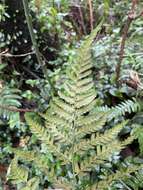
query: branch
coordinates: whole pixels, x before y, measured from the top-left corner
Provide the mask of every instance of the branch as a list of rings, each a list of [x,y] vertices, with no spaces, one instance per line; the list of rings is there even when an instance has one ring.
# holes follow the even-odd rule
[[[46,68],[45,64],[44,64],[42,59],[40,53],[36,40],[35,35],[33,31],[33,28],[31,16],[29,11],[28,0],[22,0],[25,14],[26,19],[30,35],[31,39],[35,52],[37,59],[38,62],[41,67],[42,70],[44,75],[45,75],[46,78]]]
[[[143,52],[136,52],[138,53],[126,54],[125,53],[124,57],[137,56],[138,56],[142,57],[143,56]]]
[[[129,16],[127,20],[127,21],[124,27],[123,32],[121,43],[119,55],[119,61],[116,67],[116,83],[118,84],[120,76],[121,69],[121,65],[123,60],[124,54],[125,43],[127,36],[129,28],[131,24],[132,20]]]
[[[39,79],[41,78],[35,74],[35,73],[30,70],[28,70],[30,69],[24,66],[22,66],[23,70],[24,70],[33,76],[34,78]]]
[[[34,109],[26,109],[13,107],[9,107],[2,105],[0,105],[0,108],[6,110],[14,112],[36,112],[36,110]]]
[[[33,52],[31,52],[23,54],[15,55],[8,53],[2,53],[4,52],[0,53],[1,58],[2,57],[26,57],[26,56],[35,54],[34,50]]]
[[[89,7],[90,15],[90,22],[91,32],[93,29],[93,13],[92,0],[88,0]]]
[[[84,19],[82,11],[81,6],[78,6],[79,16],[80,14],[81,23],[80,23],[84,34],[86,35],[87,33],[84,21]]]
[[[138,2],[137,0],[132,0],[132,6],[131,10],[128,15],[128,17],[125,25],[123,29],[121,44],[120,49],[119,56],[119,60],[116,67],[116,84],[119,85],[119,81],[121,69],[121,67],[124,56],[125,43],[126,43],[127,36],[130,26],[132,22],[133,21],[137,19],[141,16],[143,15],[143,13],[142,11],[139,15],[135,16],[135,9]]]

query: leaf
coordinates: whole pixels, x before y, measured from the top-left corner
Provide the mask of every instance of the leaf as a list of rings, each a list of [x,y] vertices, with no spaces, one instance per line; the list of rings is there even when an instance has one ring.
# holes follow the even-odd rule
[[[26,186],[21,189],[22,190],[39,190],[39,181],[40,181],[38,177],[35,177],[31,179],[27,182]]]
[[[23,166],[19,166],[18,163],[18,162],[17,158],[14,158],[11,163],[8,169],[7,176],[7,178],[9,181],[10,179],[13,184],[17,184],[25,182],[27,182],[28,176],[28,170],[27,168]]]

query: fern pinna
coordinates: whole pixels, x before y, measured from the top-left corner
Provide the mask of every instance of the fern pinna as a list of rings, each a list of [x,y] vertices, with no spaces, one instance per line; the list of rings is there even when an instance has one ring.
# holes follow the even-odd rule
[[[58,96],[53,96],[46,114],[42,115],[45,120],[45,124],[43,127],[28,114],[26,114],[26,120],[30,127],[31,132],[47,147],[47,153],[42,153],[34,151],[29,151],[18,149],[13,149],[15,156],[14,160],[11,164],[8,174],[8,178],[12,180],[19,178],[20,174],[13,169],[14,168],[13,164],[17,165],[17,170],[21,171],[21,166],[18,165],[18,160],[29,162],[31,162],[37,166],[48,178],[48,180],[54,188],[63,188],[64,190],[87,189],[90,187],[99,190],[97,179],[92,178],[92,173],[97,173],[98,167],[104,165],[114,153],[120,152],[126,145],[131,143],[134,138],[133,136],[129,137],[123,141],[119,141],[118,134],[126,124],[126,121],[115,126],[107,130],[103,130],[109,116],[111,116],[111,111],[94,110],[97,104],[96,97],[96,93],[92,76],[92,67],[90,47],[97,33],[101,27],[101,23],[84,42],[79,49],[75,57],[74,63],[67,68],[67,78],[68,78],[64,84],[62,89],[58,91]],[[47,155],[52,154],[54,161],[47,161]],[[60,172],[57,172],[56,167],[57,162],[60,167]],[[26,179],[24,176],[24,182],[28,179],[27,170],[25,170]],[[35,190],[32,186],[28,189]],[[102,182],[98,182],[100,187]],[[103,188],[102,189],[106,188],[106,184]]]

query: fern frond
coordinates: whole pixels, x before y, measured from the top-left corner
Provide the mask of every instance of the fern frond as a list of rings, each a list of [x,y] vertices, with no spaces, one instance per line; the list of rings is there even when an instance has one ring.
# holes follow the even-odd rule
[[[68,124],[68,121],[67,121],[62,118],[58,117],[54,115],[53,114],[51,118],[49,112],[49,111],[45,114],[43,114],[39,113],[40,116],[45,119],[47,123],[52,123],[58,126],[63,126],[61,127],[68,126],[69,122]]]
[[[76,100],[77,102],[82,101],[91,96],[95,95],[95,90],[93,89],[89,91],[85,93],[86,92],[79,94],[76,95]]]
[[[12,150],[14,153],[17,159],[18,159],[25,162],[31,162],[35,164],[36,166],[37,167],[43,172],[47,175],[49,170],[50,169],[48,165],[48,161],[46,155],[32,151],[28,151],[20,149],[15,149],[13,148]]]
[[[94,93],[89,96],[86,95],[86,98],[81,100],[78,100],[78,96],[77,99],[76,108],[78,108],[78,109],[84,106],[84,107],[89,105],[93,102],[96,102],[94,101],[96,97],[95,93]],[[85,102],[85,100],[86,100],[86,101]]]
[[[23,161],[31,162],[35,165],[45,174],[55,187],[69,190],[74,189],[78,189],[82,182],[83,176],[99,166],[103,167],[105,163],[109,163],[112,156],[116,153],[118,153],[136,138],[132,135],[123,141],[118,138],[118,134],[126,124],[126,121],[113,127],[109,126],[111,129],[103,128],[106,123],[107,126],[107,121],[116,117],[123,115],[127,112],[137,111],[138,107],[138,103],[134,101],[129,100],[120,104],[114,108],[102,107],[97,107],[98,103],[96,96],[96,92],[94,88],[94,83],[91,75],[92,71],[91,53],[90,48],[93,41],[101,26],[101,22],[99,25],[85,41],[78,50],[73,63],[69,65],[66,72],[67,74],[65,83],[59,91],[57,96],[53,96],[51,100],[46,114],[40,114],[45,119],[44,126],[41,126],[38,122],[28,115],[25,116],[27,122],[30,127],[31,132],[45,145],[48,151],[47,154],[43,154],[34,152],[21,150],[14,151],[16,156]],[[50,153],[56,161],[49,166],[47,162],[46,156]],[[55,163],[60,161],[60,172],[55,172]],[[68,180],[63,180],[62,176],[63,176]]]
[[[97,165],[105,163],[115,152],[119,152],[123,149],[124,149],[126,145],[130,144],[134,139],[134,137],[128,137],[126,140],[120,143],[120,142],[116,140],[111,143],[110,142],[110,146],[106,145],[107,146],[100,146],[100,145],[96,147],[96,155],[90,156],[83,160],[80,164],[80,168],[78,172],[78,173],[83,172],[91,171],[91,169],[95,167]]]
[[[79,128],[76,132],[76,137],[77,139],[82,138],[88,134],[91,134],[96,132],[102,129],[105,124],[107,120],[107,115],[105,115],[107,114],[103,115],[96,120],[95,120],[93,124],[83,126]]]
[[[92,73],[92,71],[90,70],[89,70],[85,71],[85,72],[80,74],[78,77],[79,81],[81,79],[83,79],[91,75]]]
[[[130,187],[131,188],[135,190],[139,190],[139,189],[143,188],[143,170],[141,169],[143,166],[140,166],[139,171],[137,171],[133,174],[135,175],[132,175],[125,180],[126,179],[123,179],[124,183]]]
[[[62,99],[57,98],[53,98],[53,102],[59,107],[63,109],[65,111],[69,113],[73,113],[75,111],[73,107],[70,105],[61,100]]]
[[[6,87],[2,87],[4,88],[0,89],[0,115],[5,119],[9,120],[9,123],[10,127],[14,127],[15,125],[19,125],[20,123],[19,113],[17,113],[13,110],[16,109],[21,106],[20,100],[21,98],[19,94],[20,92],[20,90],[10,88]],[[15,122],[12,121],[16,120],[15,121]],[[14,119],[15,117],[16,119]],[[16,121],[17,120],[17,123]]]
[[[94,113],[105,112],[106,113],[107,112],[111,112],[111,108],[106,105],[104,106],[96,106],[93,111]]]
[[[67,103],[73,105],[74,103],[74,99],[66,94],[66,93],[62,91],[58,91],[58,93],[59,97]]]
[[[18,160],[19,159],[15,158],[12,160],[7,173],[7,180],[12,180],[13,185],[14,184],[17,184],[23,182],[27,182],[28,176],[28,169],[26,167],[22,166],[18,166]]]
[[[50,123],[50,126],[49,124],[45,126],[50,130],[49,132],[53,137],[56,142],[58,142],[58,144],[63,143],[67,146],[71,144],[71,137],[70,137],[68,132],[66,128],[64,127],[62,126],[63,127],[59,126],[59,127],[56,125]],[[67,127],[69,125],[65,126]],[[70,126],[69,128],[71,128]]]
[[[123,122],[110,129],[103,134],[98,133],[95,135],[96,134],[91,135],[91,138],[89,139],[82,139],[77,143],[74,145],[74,152],[80,155],[84,154],[91,149],[95,149],[96,146],[101,145],[107,145],[107,146],[111,143],[116,139],[117,139],[117,136],[121,130],[122,128],[123,130],[123,128],[127,122],[126,120],[125,122]]]
[[[127,100],[112,108],[111,107],[112,112],[110,116],[108,117],[112,119],[113,118],[114,118],[125,115],[127,113],[131,113],[135,112],[134,113],[140,110],[141,109],[140,106],[139,102],[138,102],[134,99],[132,100]]]
[[[30,162],[34,161],[34,160],[36,157],[37,153],[33,151],[24,151],[26,150],[12,148],[11,150],[17,157],[18,158],[22,158],[20,159],[26,160]]]
[[[58,188],[65,190],[73,190],[73,186],[70,182],[63,178],[55,178],[54,181],[54,188],[56,189],[60,189]]]
[[[69,162],[69,158],[67,157],[66,156],[66,155],[62,153],[59,146],[55,144],[54,140],[56,140],[52,137],[51,133],[49,134],[48,135],[47,130],[36,122],[34,122],[32,118],[31,118],[27,115],[25,116],[27,123],[28,123],[33,134],[35,134],[39,140],[40,140],[47,145],[48,149],[50,149],[51,152],[60,159],[67,163],[68,160]]]
[[[77,88],[76,91],[77,94],[88,93],[89,91],[93,89],[94,85],[94,83],[92,82],[84,86],[80,87]]]
[[[85,113],[89,113],[93,108],[94,107],[96,106],[96,100],[93,101],[89,104],[82,107],[76,110],[78,111],[76,112],[78,117],[79,117],[85,114]]]
[[[95,114],[97,112],[110,112],[109,119],[110,120],[117,117],[122,116],[123,116],[127,113],[135,113],[140,110],[141,110],[141,107],[140,102],[139,102],[134,98],[131,100],[127,100],[121,103],[114,107],[110,108],[106,106],[96,107],[94,110]]]
[[[86,116],[82,116],[77,119],[76,124],[79,126],[84,126],[89,125],[95,122],[96,121],[97,121],[105,114],[103,113],[97,113],[99,114],[94,114]]]
[[[38,177],[33,177],[35,178],[30,179],[25,186],[26,187],[21,188],[21,190],[35,190],[39,189],[39,183],[40,181]]]
[[[130,165],[125,168],[119,170],[114,173],[113,173],[109,175],[103,180],[99,181],[97,185],[92,185],[94,186],[90,189],[94,190],[98,189],[103,190],[110,186],[113,182],[117,181],[121,182],[122,179],[124,183],[125,182],[128,182],[124,184],[130,185],[133,187],[135,187],[136,182],[138,183],[138,185],[139,187],[139,184],[143,184],[141,183],[143,182],[139,180],[142,179],[143,179],[143,175],[137,177],[136,175],[139,175],[137,174],[138,172],[136,171],[140,170],[141,166],[142,165],[137,166],[139,165]],[[131,176],[131,174],[133,174],[134,172],[136,177]],[[134,180],[132,182],[131,179],[136,179],[138,180],[135,182]],[[132,189],[136,190],[136,188],[135,188]],[[139,183],[138,182],[139,182],[139,181],[141,182]],[[129,181],[129,184],[128,183]]]
[[[95,143],[103,145],[110,144],[112,142],[113,142],[114,139],[117,139],[117,137],[120,131],[124,128],[128,121],[125,121],[121,123],[108,130],[106,130],[104,134],[97,133],[97,135],[95,139],[91,141],[93,142],[90,143],[95,144],[97,144]]]
[[[78,80],[77,85],[77,87],[80,87],[88,84],[93,82],[93,79],[91,77],[87,77],[81,80]]]
[[[64,85],[64,89],[66,93],[66,95],[67,93],[70,98],[74,98],[75,96],[75,91],[70,87],[72,86],[68,84],[70,83],[65,83]]]
[[[51,104],[51,111],[52,111],[59,116],[59,117],[64,119],[68,121],[71,121],[73,117],[71,114],[64,110],[60,107],[55,104],[54,103],[53,101]]]
[[[141,155],[143,155],[143,126],[138,124],[134,124],[132,127],[134,128],[133,133],[136,137],[138,140],[140,152]]]

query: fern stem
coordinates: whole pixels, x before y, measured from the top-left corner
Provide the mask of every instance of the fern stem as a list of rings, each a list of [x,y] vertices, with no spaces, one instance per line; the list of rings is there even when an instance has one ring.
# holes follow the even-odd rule
[[[72,161],[72,169],[73,175],[74,183],[76,186],[76,176],[75,167],[74,154],[74,147],[73,148]],[[74,143],[72,144],[74,145]],[[74,142],[74,141],[73,140],[73,142]]]
[[[125,184],[121,179],[118,179],[119,182],[126,188],[128,189],[126,190],[133,190]],[[110,169],[109,169],[112,174],[114,174],[114,172]]]
[[[74,151],[74,146],[76,142],[75,133],[75,124],[73,121],[71,129],[72,133],[71,133],[73,138],[72,141],[73,139],[72,144],[72,169],[74,182],[75,186],[77,184],[76,175],[75,167],[75,163],[74,156],[75,156]]]
[[[73,156],[72,163],[72,169],[73,175],[74,185],[76,185],[76,180],[75,167],[74,158]]]
[[[35,35],[33,31],[32,19],[30,13],[28,4],[28,0],[22,0],[23,4],[24,10],[25,15],[28,27],[31,39],[35,52],[35,54],[37,58],[38,63],[41,68],[44,75],[46,76],[46,66],[45,66],[41,57],[40,53],[36,40]]]
[[[121,179],[119,179],[120,183],[126,188],[128,189],[126,190],[133,190],[125,184]]]

